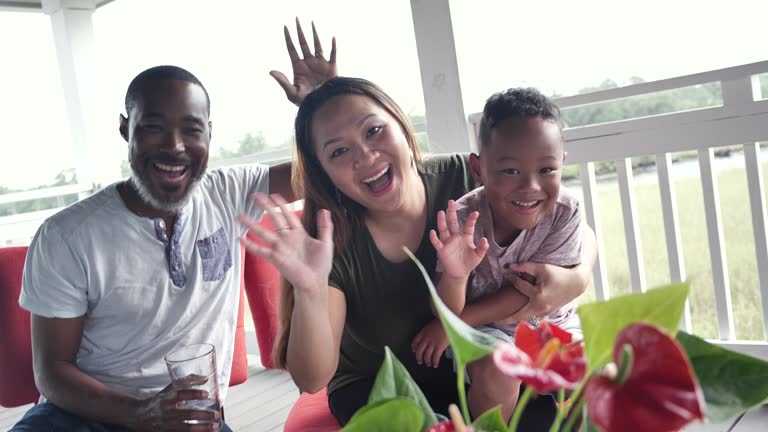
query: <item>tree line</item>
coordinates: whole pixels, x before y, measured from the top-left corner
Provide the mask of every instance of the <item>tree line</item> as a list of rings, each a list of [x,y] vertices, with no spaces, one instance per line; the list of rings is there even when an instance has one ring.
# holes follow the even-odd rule
[[[573,127],[610,122],[720,105],[723,101],[719,83],[710,83],[577,107],[562,109],[561,117],[564,126]],[[235,149],[221,147],[210,158],[214,160],[224,160],[257,153],[272,149],[291,148],[293,141],[293,137],[273,146],[269,145],[261,132],[248,132],[240,139]],[[64,206],[76,201],[77,194],[64,196],[31,200],[0,205],[0,217]],[[29,190],[39,189],[71,184],[76,184],[77,179],[73,168],[68,168],[57,174],[52,183],[38,186]],[[585,87],[579,90],[577,94],[582,94],[620,87],[617,82],[607,78],[597,86]],[[596,173],[601,174],[615,172],[614,161],[596,162]],[[417,135],[417,144],[423,152],[428,150],[428,137],[423,133]],[[568,167],[563,174],[565,179],[578,177],[577,167]],[[427,121],[423,115],[413,114],[408,116],[413,124],[423,124]],[[653,158],[635,158],[632,166],[641,166],[653,163]],[[763,75],[761,82],[762,97],[768,97],[768,76]],[[124,177],[130,176],[130,167],[124,160],[120,169]],[[22,191],[0,185],[0,195]],[[628,84],[637,84],[645,82],[641,77],[631,77]],[[552,93],[551,97],[556,99],[562,95]]]

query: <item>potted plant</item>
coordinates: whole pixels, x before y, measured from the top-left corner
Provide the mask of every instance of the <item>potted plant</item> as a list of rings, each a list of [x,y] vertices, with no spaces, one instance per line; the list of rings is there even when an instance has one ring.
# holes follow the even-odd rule
[[[388,348],[366,406],[356,413],[343,430],[347,432],[366,431],[438,432],[455,430],[497,432],[515,431],[522,411],[530,398],[543,393],[557,393],[558,411],[550,432],[579,430],[611,432],[653,431],[658,432],[679,430],[694,421],[722,422],[743,413],[768,399],[768,362],[718,347],[677,329],[689,290],[689,283],[678,283],[605,301],[583,305],[578,308],[584,336],[582,341],[573,341],[570,334],[552,324],[544,322],[536,328],[524,323],[518,327],[514,344],[505,343],[474,330],[451,312],[442,302],[421,263],[406,250],[422,272],[455,356],[461,411],[452,410],[452,419],[441,419],[432,410],[423,394],[405,369]],[[493,354],[495,363],[503,373],[519,378],[526,386],[508,425],[504,423],[499,406],[470,421],[464,387],[465,364]]]

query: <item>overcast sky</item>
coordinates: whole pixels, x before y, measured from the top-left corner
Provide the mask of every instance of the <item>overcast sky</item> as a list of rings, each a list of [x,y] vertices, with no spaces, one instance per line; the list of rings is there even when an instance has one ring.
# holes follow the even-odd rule
[[[140,71],[158,64],[176,64],[189,69],[201,79],[211,93],[214,128],[213,151],[221,146],[233,148],[245,133],[262,132],[274,145],[290,138],[294,109],[267,73],[274,68],[289,72],[289,63],[282,40],[282,26],[298,15],[309,30],[309,21],[314,18],[328,53],[331,35],[338,37],[340,74],[365,77],[381,85],[407,112],[421,114],[424,106],[409,2],[405,0],[293,0],[271,1],[227,0],[116,0],[96,12],[93,18],[99,68],[97,87],[99,97],[98,122],[93,127],[106,164],[118,164],[126,155],[126,147],[116,130],[127,83]],[[651,80],[754,62],[768,60],[765,36],[768,2],[761,0],[696,1],[682,0],[609,1],[597,0],[529,2],[505,0],[451,0],[451,7],[466,114],[481,110],[484,100],[495,91],[517,85],[535,85],[547,93],[570,94],[609,78],[622,82],[635,75]],[[41,14],[0,12],[0,54],[3,66],[0,70],[0,116],[3,136],[0,163],[0,185],[23,189],[52,181],[57,172],[74,165],[49,16]]]

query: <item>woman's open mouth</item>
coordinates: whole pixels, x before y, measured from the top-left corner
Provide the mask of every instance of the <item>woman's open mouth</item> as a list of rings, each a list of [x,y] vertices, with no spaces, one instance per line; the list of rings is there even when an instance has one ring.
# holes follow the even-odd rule
[[[369,190],[375,194],[379,193],[387,189],[388,186],[392,183],[391,166],[389,165],[377,173],[368,178],[364,179],[362,182]]]

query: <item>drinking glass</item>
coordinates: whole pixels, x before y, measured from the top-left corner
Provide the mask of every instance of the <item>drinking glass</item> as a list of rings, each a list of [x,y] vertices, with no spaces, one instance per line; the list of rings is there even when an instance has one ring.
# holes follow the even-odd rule
[[[216,362],[215,348],[212,344],[202,343],[176,348],[165,356],[165,361],[170,375],[173,388],[180,390],[185,389],[203,390],[207,392],[209,398],[202,400],[191,400],[179,402],[179,408],[210,411],[220,411],[219,389]],[[220,420],[209,421],[197,420],[187,420],[189,424],[220,424]]]

